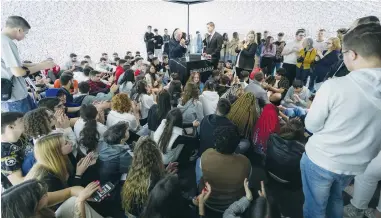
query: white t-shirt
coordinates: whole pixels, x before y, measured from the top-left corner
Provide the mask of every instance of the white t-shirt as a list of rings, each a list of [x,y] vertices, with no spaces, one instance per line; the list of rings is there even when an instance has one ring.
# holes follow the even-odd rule
[[[324,40],[320,42],[319,42],[315,40],[314,39],[313,47],[316,49],[321,51],[322,52],[326,50],[327,50],[327,48],[326,41]]]
[[[77,120],[74,126],[74,132],[78,140],[80,139],[80,133],[83,129],[85,124],[84,120],[81,118]],[[97,130],[100,135],[100,138],[104,138],[103,137],[104,132],[107,130],[107,127],[101,123],[97,122]]]
[[[121,113],[111,110],[107,117],[107,121],[106,123],[107,127],[109,127],[116,124],[121,121],[128,122],[129,124],[129,129],[133,131],[136,131],[138,127],[138,124],[136,118],[133,114],[129,113]]]
[[[151,107],[155,102],[154,103],[153,95],[142,94],[140,97],[140,106],[141,118],[144,119],[148,117],[148,112]]]
[[[292,64],[296,65],[297,61],[298,52],[302,49],[302,42],[298,42],[295,40],[292,41],[287,43],[283,50],[283,52],[286,52],[291,50],[295,47],[297,47],[299,48],[298,51],[292,52],[289,54],[282,56],[284,57],[284,61],[283,62],[288,64]]]

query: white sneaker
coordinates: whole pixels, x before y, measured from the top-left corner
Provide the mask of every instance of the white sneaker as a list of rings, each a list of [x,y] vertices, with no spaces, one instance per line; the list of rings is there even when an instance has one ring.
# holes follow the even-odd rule
[[[369,208],[365,210],[365,216],[368,218],[376,218],[375,213],[375,209],[371,208]]]
[[[344,210],[343,217],[346,218],[363,218],[365,213],[364,210],[358,209],[351,204],[344,206]]]

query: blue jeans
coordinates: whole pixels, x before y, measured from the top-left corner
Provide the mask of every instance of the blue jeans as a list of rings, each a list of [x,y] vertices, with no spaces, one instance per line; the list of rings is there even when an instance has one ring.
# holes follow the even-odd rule
[[[291,118],[297,117],[301,117],[307,114],[307,113],[306,109],[304,109],[300,107],[297,107],[293,108],[287,108],[284,112],[285,115]]]
[[[36,104],[30,95],[28,94],[26,98],[17,101],[11,102],[1,102],[1,108],[2,112],[18,112],[25,113],[34,109],[37,108]]]
[[[200,168],[201,157],[199,157],[196,161],[195,171],[196,175],[196,182],[197,186],[198,186],[203,175],[201,167]]]
[[[313,163],[304,152],[300,165],[302,177],[303,189],[305,200],[303,210],[304,218],[343,218],[343,205],[342,192],[346,186],[348,186],[350,182],[354,177],[350,175],[337,174],[326,170]]]

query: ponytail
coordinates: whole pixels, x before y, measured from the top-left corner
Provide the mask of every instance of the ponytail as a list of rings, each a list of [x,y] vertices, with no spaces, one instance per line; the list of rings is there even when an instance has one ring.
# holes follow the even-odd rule
[[[83,119],[85,123],[84,127],[80,133],[80,137],[79,144],[87,148],[88,152],[95,151],[98,145],[100,135],[97,129],[97,123],[96,118],[98,113],[97,110],[94,105],[82,105],[80,111],[81,118]]]

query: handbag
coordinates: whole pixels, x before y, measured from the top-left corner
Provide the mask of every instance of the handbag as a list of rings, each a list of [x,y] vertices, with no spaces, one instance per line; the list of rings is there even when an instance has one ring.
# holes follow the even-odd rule
[[[14,76],[12,76],[11,79],[1,78],[1,101],[8,101],[12,96],[13,84]]]

